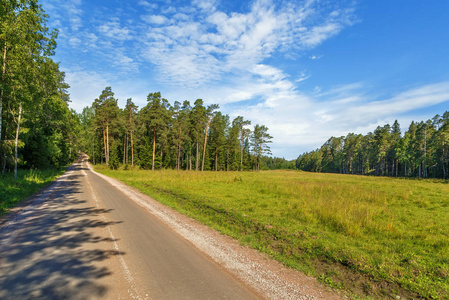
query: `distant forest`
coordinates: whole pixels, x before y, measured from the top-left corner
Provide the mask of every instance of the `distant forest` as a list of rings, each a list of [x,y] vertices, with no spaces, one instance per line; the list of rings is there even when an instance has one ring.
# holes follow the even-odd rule
[[[437,115],[429,121],[412,122],[403,136],[399,124],[396,120],[392,126],[388,124],[379,127],[365,135],[350,133],[346,136],[332,137],[319,149],[300,155],[296,161],[296,168],[305,171],[350,174],[402,177],[433,178],[448,178],[449,146],[449,112],[445,112],[443,116]]]
[[[111,87],[106,87],[90,107],[85,107],[80,116],[82,131],[81,150],[89,155],[93,163],[107,163],[111,169],[116,169],[121,162],[126,168],[130,166],[138,166],[142,169],[149,169],[154,170],[168,168],[188,170],[210,170],[221,171],[244,170],[260,170],[261,162],[265,154],[271,154],[269,146],[272,138],[269,134],[267,126],[256,124],[253,131],[245,127],[252,123],[240,116],[231,121],[229,115],[223,115],[216,104],[205,106],[202,99],[198,99],[192,104],[187,100],[182,103],[177,101],[172,105],[158,92],[148,94],[146,105],[139,110],[132,100],[128,99],[124,108],[119,108]]]

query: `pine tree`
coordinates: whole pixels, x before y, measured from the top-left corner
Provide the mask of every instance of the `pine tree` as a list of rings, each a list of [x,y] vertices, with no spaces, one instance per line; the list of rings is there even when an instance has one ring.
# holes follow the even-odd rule
[[[210,155],[213,159],[214,164],[213,169],[216,171],[220,170],[224,170],[225,166],[225,157],[226,135],[226,129],[228,125],[229,121],[229,116],[225,116],[219,111],[214,117],[211,122],[210,129],[210,141],[211,155]]]
[[[205,158],[206,154],[206,150],[208,134],[210,123],[215,114],[214,111],[219,108],[219,105],[217,104],[213,104],[209,106],[208,107],[206,111],[206,126],[204,136],[205,136],[203,150],[202,164],[201,171],[204,171]]]
[[[169,114],[169,110],[167,106],[168,102],[162,98],[160,91],[155,93],[150,93],[147,97],[148,102],[144,109],[143,114],[144,121],[146,125],[146,130],[147,134],[151,137],[152,141],[152,165],[151,169],[154,170],[156,162],[156,145],[158,138],[162,143],[166,138],[166,130],[168,126]],[[160,143],[160,149],[162,152],[162,147]],[[162,158],[160,156],[160,161]]]
[[[207,119],[206,110],[203,104],[203,100],[198,98],[195,102],[190,114],[191,128],[190,132],[191,134],[191,139],[194,144],[196,150],[196,154],[195,156],[196,160],[195,165],[195,170],[197,171],[199,170],[200,152],[200,146],[204,138],[204,130],[206,126]]]
[[[260,161],[263,154],[271,154],[270,148],[267,143],[271,143],[272,135],[271,137],[268,133],[268,129],[265,125],[261,125],[257,124],[254,128],[252,139],[253,154],[255,157],[255,170],[258,171],[260,170]]]
[[[126,143],[125,141],[126,147],[126,156],[125,161],[127,165],[129,163],[129,159],[128,154],[129,153],[128,146],[130,143],[131,151],[131,166],[134,166],[134,140],[135,122],[138,106],[133,103],[132,98],[128,98],[127,101],[124,111],[124,113],[126,120]],[[129,139],[129,144],[128,141],[128,137]]]
[[[106,87],[102,92],[99,97],[100,98],[95,99],[93,106],[95,110],[96,125],[102,130],[103,138],[103,145],[105,161],[107,165],[109,164],[110,144],[110,134],[111,126],[116,128],[118,124],[119,109],[117,105],[117,99],[115,99],[111,87]]]

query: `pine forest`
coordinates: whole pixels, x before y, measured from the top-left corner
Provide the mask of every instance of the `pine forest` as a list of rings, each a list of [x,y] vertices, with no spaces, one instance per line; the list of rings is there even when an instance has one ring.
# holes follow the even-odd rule
[[[395,121],[392,126],[388,124],[379,127],[365,135],[350,133],[346,136],[332,137],[317,150],[300,155],[296,161],[296,167],[301,170],[316,172],[368,175],[400,177],[433,178],[447,178],[449,164],[449,113],[445,112],[442,116],[437,115],[430,120],[418,122],[412,122],[402,136],[399,122]]]
[[[224,171],[247,170],[260,170],[261,159],[270,152],[269,144],[272,138],[269,134],[267,126],[256,124],[253,131],[245,127],[252,123],[239,115],[231,121],[229,115],[224,115],[218,110],[219,106],[215,104],[205,106],[202,99],[198,99],[192,104],[186,100],[181,103],[177,101],[172,105],[157,92],[148,94],[147,105],[140,109],[133,103],[132,99],[127,99],[126,105],[123,109],[119,108],[111,88],[107,86],[89,108],[85,107],[80,116],[83,132],[81,144],[83,152],[87,153],[94,164],[105,163],[112,169],[117,169],[121,163],[127,168],[135,166],[145,169],[155,170],[168,168],[180,170],[190,170],[203,171],[207,170]]]

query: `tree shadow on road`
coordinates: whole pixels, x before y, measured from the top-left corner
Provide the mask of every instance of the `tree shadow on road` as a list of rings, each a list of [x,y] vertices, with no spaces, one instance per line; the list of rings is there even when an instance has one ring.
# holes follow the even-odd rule
[[[11,217],[10,225],[0,230],[0,299],[75,299],[96,298],[104,296],[107,291],[107,287],[97,281],[112,275],[107,263],[98,263],[126,253],[115,250],[112,239],[106,227],[121,222],[109,222],[101,216],[110,212],[110,210],[89,206],[82,188],[81,177],[72,176],[67,180],[53,186],[50,195],[44,199],[36,201],[19,214]]]

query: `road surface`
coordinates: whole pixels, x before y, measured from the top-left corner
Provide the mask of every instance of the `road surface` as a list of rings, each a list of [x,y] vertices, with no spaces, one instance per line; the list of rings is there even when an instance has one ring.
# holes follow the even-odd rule
[[[258,299],[257,295],[226,271],[120,191],[87,168],[85,162],[79,160],[66,175],[11,221],[0,232],[0,299],[94,299],[98,298],[119,299]]]
[[[66,173],[50,186],[31,198],[26,205],[0,220],[0,299],[262,299],[341,299],[339,295],[323,287],[314,279],[287,268],[252,249],[241,246],[238,242],[168,208],[147,196],[115,180],[93,171],[87,162],[87,157],[83,156]]]

